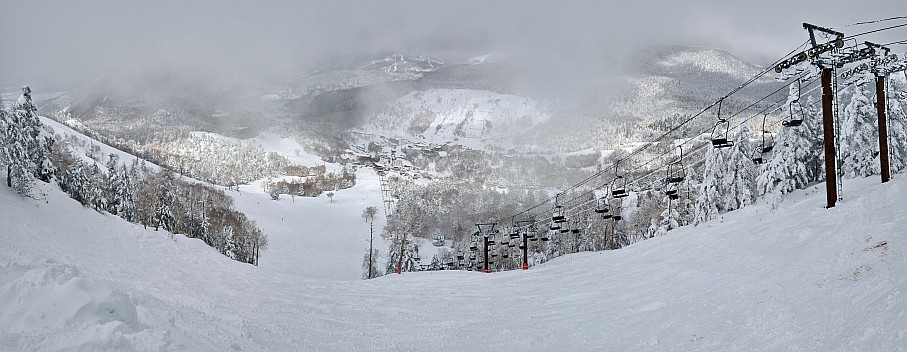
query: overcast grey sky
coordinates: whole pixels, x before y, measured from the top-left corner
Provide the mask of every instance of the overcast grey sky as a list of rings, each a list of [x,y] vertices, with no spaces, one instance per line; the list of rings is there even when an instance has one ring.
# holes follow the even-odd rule
[[[157,65],[199,66],[248,75],[275,77],[303,72],[314,63],[331,57],[397,50],[433,53],[446,58],[457,54],[502,51],[537,57],[540,65],[596,63],[604,57],[618,57],[647,46],[665,44],[706,46],[724,49],[753,63],[766,64],[807,39],[801,25],[804,21],[834,27],[867,20],[907,15],[907,0],[876,1],[801,1],[781,0],[759,1],[721,1],[699,0],[677,1],[496,1],[486,0],[426,1],[252,1],[12,0],[0,1],[0,86],[28,84],[60,87],[96,78],[114,68],[139,70]],[[867,39],[894,41],[907,38],[907,26]],[[841,29],[849,34],[873,28],[865,26]],[[884,24],[907,23],[903,20]]]

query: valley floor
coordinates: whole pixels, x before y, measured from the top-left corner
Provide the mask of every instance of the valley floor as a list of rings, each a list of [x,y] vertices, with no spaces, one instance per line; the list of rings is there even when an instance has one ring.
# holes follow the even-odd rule
[[[824,209],[824,195],[816,187],[792,195],[774,212],[765,205],[752,206],[698,227],[686,227],[621,250],[570,255],[524,271],[487,274],[455,271],[410,273],[366,281],[358,280],[369,228],[359,215],[374,199],[376,182],[364,174],[356,190],[338,192],[331,204],[326,197],[273,201],[251,187],[235,195],[238,208],[250,215],[272,239],[259,268],[229,260],[197,240],[137,226],[85,208],[58,191],[47,189],[46,202],[20,198],[0,186],[0,351],[108,350],[173,351],[406,350],[484,350],[507,351],[539,350],[802,351],[897,351],[907,349],[907,237],[907,178],[902,175],[882,186],[876,178],[848,181],[844,186],[846,199],[833,209]]]

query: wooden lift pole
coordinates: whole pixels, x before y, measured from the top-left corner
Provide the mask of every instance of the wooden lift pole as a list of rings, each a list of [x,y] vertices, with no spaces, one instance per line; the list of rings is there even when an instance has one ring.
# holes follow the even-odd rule
[[[528,233],[523,233],[522,239],[523,241],[523,258],[522,269],[527,271],[529,267],[528,262]]]
[[[485,273],[489,273],[490,271],[488,263],[489,261],[489,255],[488,250],[489,244],[488,240],[488,236],[487,234],[483,236],[484,238],[484,263],[483,272]]]
[[[833,94],[831,86],[832,68],[823,67],[821,73],[822,93],[824,150],[825,154],[826,183],[827,199],[827,208],[833,208],[838,197],[837,193],[836,154],[835,146],[833,102]]]
[[[489,236],[494,236],[494,227],[496,226],[496,222],[476,224],[477,230],[478,228],[477,234],[483,237],[484,243],[484,259],[483,272],[488,273],[490,272],[489,263]]]
[[[888,144],[887,121],[886,112],[885,89],[885,76],[880,75],[876,77],[876,87],[878,119],[880,155],[881,177],[882,183],[887,183],[890,179],[889,152]]]

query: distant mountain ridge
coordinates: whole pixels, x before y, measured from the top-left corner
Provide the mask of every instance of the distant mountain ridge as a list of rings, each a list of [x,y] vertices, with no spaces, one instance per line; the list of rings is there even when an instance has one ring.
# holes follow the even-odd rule
[[[61,113],[72,115],[93,130],[133,140],[148,134],[133,128],[126,132],[121,125],[175,124],[186,126],[188,130],[201,130],[243,138],[254,136],[258,132],[277,125],[314,139],[339,145],[337,139],[370,123],[369,119],[395,101],[414,92],[426,91],[451,92],[458,90],[476,90],[527,98],[546,103],[545,111],[552,117],[532,121],[549,121],[537,126],[556,136],[565,150],[581,150],[599,143],[612,143],[613,130],[608,121],[621,121],[621,130],[630,131],[630,138],[643,138],[631,131],[643,131],[653,122],[692,114],[707,106],[760,71],[760,67],[745,62],[722,50],[679,46],[658,46],[627,56],[621,75],[594,82],[578,82],[579,99],[565,104],[556,98],[526,87],[522,80],[526,68],[516,64],[514,56],[492,53],[452,63],[430,55],[395,52],[375,58],[366,58],[328,65],[323,69],[290,78],[284,82],[259,83],[251,87],[238,85],[217,87],[196,77],[173,72],[156,75],[146,75],[131,87],[100,81],[90,87],[58,98],[46,105],[50,116]],[[774,87],[770,78],[764,78],[724,101],[728,111],[750,104]],[[578,123],[586,126],[585,131],[576,133],[552,127]],[[512,116],[486,116],[490,120],[513,120]],[[453,111],[458,108],[451,106],[444,109]]]

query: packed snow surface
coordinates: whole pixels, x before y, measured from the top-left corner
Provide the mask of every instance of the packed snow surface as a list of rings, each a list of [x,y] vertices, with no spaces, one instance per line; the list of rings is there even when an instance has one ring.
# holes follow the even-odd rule
[[[644,350],[663,351],[895,351],[907,349],[907,258],[904,250],[907,221],[907,177],[898,176],[883,186],[876,177],[844,182],[844,201],[826,210],[822,185],[790,195],[777,211],[761,204],[728,214],[706,225],[683,228],[620,250],[570,255],[524,271],[485,274],[460,271],[408,273],[366,281],[356,279],[353,267],[361,263],[368,228],[360,216],[365,201],[355,195],[375,185],[375,180],[363,176],[357,190],[338,192],[333,205],[325,197],[272,201],[251,187],[236,195],[238,207],[256,219],[272,241],[258,268],[230,260],[199,241],[133,225],[82,206],[45,185],[46,202],[21,198],[0,186],[0,351],[90,350],[189,351],[387,350],[498,351]]]

